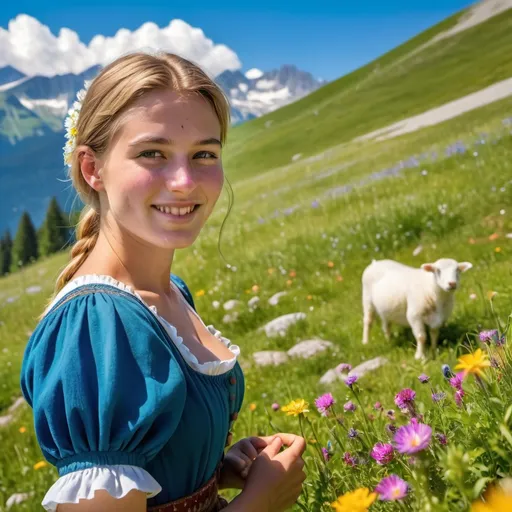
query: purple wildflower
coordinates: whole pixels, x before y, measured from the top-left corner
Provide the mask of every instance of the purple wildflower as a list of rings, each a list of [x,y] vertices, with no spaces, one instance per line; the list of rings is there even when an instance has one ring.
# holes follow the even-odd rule
[[[454,377],[450,378],[449,382],[451,386],[457,390],[462,390],[462,386],[464,377],[464,372],[458,372]]]
[[[374,405],[374,409],[376,410],[380,410],[384,408],[383,407],[382,405],[378,400]]]
[[[273,411],[278,411],[280,409],[280,405],[277,403],[273,403],[271,407]]]
[[[341,373],[345,372],[349,372],[352,368],[352,365],[351,365],[347,363],[340,363],[336,368],[336,372]]]
[[[418,378],[421,383],[424,384],[428,383],[430,379],[431,378],[427,375],[423,373],[418,377]]]
[[[431,427],[425,424],[419,423],[416,421],[411,421],[410,425],[403,426],[399,428],[394,437],[394,440],[397,446],[397,450],[402,453],[412,454],[424,450],[429,444],[431,439],[432,433]]]
[[[359,434],[357,430],[351,427],[348,432],[348,437],[351,439],[357,438]]]
[[[445,434],[440,433],[436,433],[436,437],[439,443],[444,446],[445,445],[447,445],[447,438]]]
[[[358,380],[358,376],[357,375],[354,375],[350,376],[344,381],[346,385],[350,388],[352,388],[352,385]]]
[[[386,413],[387,417],[392,421],[395,421],[396,417],[395,416],[395,411],[393,410],[388,410]]]
[[[348,412],[354,412],[356,409],[356,405],[351,401],[349,401],[344,404],[344,410]]]
[[[439,393],[433,393],[432,396],[432,400],[436,403],[438,403],[444,400],[446,396],[446,393],[442,392],[437,392]]]
[[[311,207],[316,208],[320,207],[319,206],[319,204],[318,200],[314,200],[311,204]]]
[[[371,456],[378,464],[383,465],[388,463],[393,460],[393,455],[394,449],[392,445],[387,443],[378,443],[374,445],[374,446],[370,454]]]
[[[463,403],[464,391],[461,389],[457,389],[454,396],[455,401],[458,407],[462,407]]]
[[[415,398],[416,394],[412,389],[406,388],[395,395],[395,404],[401,409],[409,409],[409,407],[413,402]]]
[[[391,434],[392,434],[396,433],[397,429],[397,427],[395,425],[391,424],[386,424],[385,429]]]
[[[487,344],[491,344],[492,341],[497,341],[499,338],[498,331],[495,329],[491,330],[485,330],[479,333],[479,337],[480,341]]]
[[[349,453],[351,452],[345,452],[343,458],[344,462],[348,465],[352,467],[356,466],[357,462],[355,458]]]
[[[389,501],[393,501],[398,500],[405,498],[408,492],[409,488],[408,484],[398,476],[394,474],[389,476],[382,479],[375,489],[376,492],[378,493],[381,500]]]
[[[330,460],[331,456],[331,455],[327,449],[328,448],[322,447],[322,449],[321,450],[325,461],[328,462]]]
[[[315,404],[318,410],[323,416],[327,416],[329,409],[336,403],[331,393],[327,393],[322,395],[315,400]]]

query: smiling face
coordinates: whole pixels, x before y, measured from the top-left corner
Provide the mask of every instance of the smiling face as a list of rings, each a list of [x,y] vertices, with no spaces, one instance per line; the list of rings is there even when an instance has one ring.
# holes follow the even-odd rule
[[[190,94],[186,95],[171,91],[153,91],[140,99],[122,116],[120,127],[105,156],[101,178],[102,184],[99,193],[102,216],[106,215],[109,222],[114,222],[121,230],[142,241],[161,248],[177,249],[189,246],[194,242],[211,213],[221,193],[224,179],[221,160],[220,123],[211,105],[202,96]]]

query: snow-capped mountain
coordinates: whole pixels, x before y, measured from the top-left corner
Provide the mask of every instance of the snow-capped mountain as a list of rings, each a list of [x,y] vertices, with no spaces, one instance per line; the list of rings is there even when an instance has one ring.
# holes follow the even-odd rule
[[[252,69],[243,75],[240,71],[225,71],[216,78],[217,83],[222,87],[229,97],[232,107],[232,115],[233,123],[237,123],[263,115],[300,98],[310,93],[326,83],[322,80],[316,79],[309,73],[302,71],[292,65],[283,65],[279,69],[268,72]]]

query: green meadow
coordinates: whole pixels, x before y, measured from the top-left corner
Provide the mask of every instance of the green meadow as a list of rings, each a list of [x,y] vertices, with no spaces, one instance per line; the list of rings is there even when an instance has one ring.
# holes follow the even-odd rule
[[[294,510],[328,511],[336,497],[362,487],[372,491],[383,477],[396,473],[409,484],[408,496],[400,501],[375,500],[369,510],[469,510],[472,502],[498,478],[511,476],[512,452],[512,377],[509,349],[479,342],[478,332],[496,328],[505,337],[512,305],[512,200],[512,99],[503,100],[429,128],[387,141],[350,142],[354,137],[479,89],[512,74],[512,63],[502,50],[511,35],[512,15],[503,14],[477,27],[423,49],[417,49],[442,29],[436,27],[370,65],[283,109],[234,129],[226,149],[225,172],[234,187],[234,206],[225,222],[229,199],[225,192],[195,246],[178,252],[172,270],[188,283],[201,316],[242,348],[241,361],[246,377],[245,403],[235,426],[235,438],[284,431],[303,433],[309,442],[306,457],[308,475],[304,492]],[[362,346],[361,274],[372,259],[391,258],[417,267],[444,256],[473,263],[473,269],[461,276],[454,312],[441,332],[437,357],[424,362],[414,360],[414,339],[410,330],[394,327],[391,341],[386,341],[376,321],[369,345]],[[0,279],[0,416],[8,414],[9,406],[20,396],[19,375],[24,347],[68,254],[60,254]],[[0,511],[13,493],[33,493],[23,503],[10,507],[12,511],[39,511],[42,497],[58,476],[54,467],[37,463],[43,460],[35,438],[31,410],[23,403],[0,432]],[[387,424],[397,428],[410,423],[412,413],[402,413],[393,400],[404,387],[416,391],[414,415],[433,429],[429,447],[414,458],[395,450],[393,461],[378,465],[369,455],[376,442],[394,442]],[[481,348],[494,362],[481,379],[469,374],[464,380],[464,405],[456,405],[453,390],[441,369],[443,364],[455,368],[458,358]],[[335,346],[309,359],[293,358],[279,366],[256,366],[252,353],[264,350],[288,350],[298,342],[317,338],[331,341]],[[381,356],[389,362],[360,378],[351,389],[342,380],[325,386],[318,382],[324,373],[342,363],[357,364]],[[291,327],[284,336],[269,338],[259,329],[277,316],[302,311],[307,317]],[[296,417],[272,409],[272,404],[285,405],[295,399],[306,399],[310,411]],[[314,398],[329,391],[336,401],[336,408],[325,418],[316,411]],[[236,320],[225,324],[222,304],[231,299],[241,300]],[[287,291],[276,306],[269,305],[268,298],[278,292]],[[246,304],[254,296],[261,298],[256,309]],[[345,412],[343,405],[350,399],[357,410]],[[422,385],[417,378],[424,372],[431,380]],[[433,401],[432,392],[447,394],[442,400]],[[320,452],[321,446],[329,450],[328,462]],[[446,435],[446,444],[440,443],[436,434]],[[34,286],[42,287],[37,293],[26,293]],[[378,400],[384,410],[373,408]],[[303,153],[294,163],[292,155]],[[446,21],[443,30],[457,18]]]

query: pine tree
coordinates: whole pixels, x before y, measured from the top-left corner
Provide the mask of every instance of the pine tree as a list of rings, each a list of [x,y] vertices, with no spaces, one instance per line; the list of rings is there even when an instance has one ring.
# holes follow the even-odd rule
[[[13,245],[11,235],[8,229],[0,241],[0,275],[4,275],[10,271],[11,264],[12,258],[12,247]]]
[[[44,223],[41,227],[39,235],[39,254],[42,256],[47,256],[64,249],[69,241],[69,227],[64,215],[57,202],[56,198],[54,196],[50,202]]]
[[[11,268],[13,271],[18,269],[20,265],[24,265],[37,259],[38,255],[38,247],[36,231],[29,215],[27,212],[23,212],[14,241],[12,251],[12,259]]]

